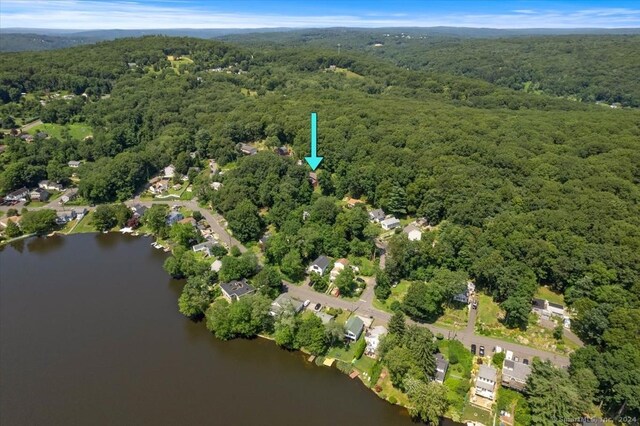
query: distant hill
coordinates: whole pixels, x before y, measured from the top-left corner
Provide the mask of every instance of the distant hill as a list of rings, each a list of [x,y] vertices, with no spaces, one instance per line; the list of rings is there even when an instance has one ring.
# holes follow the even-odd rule
[[[78,45],[94,43],[99,40],[88,37],[70,36],[57,36],[27,33],[22,34],[3,34],[0,38],[0,52],[38,51],[49,50],[64,48]]]
[[[439,37],[484,38],[507,37],[534,35],[602,34],[640,34],[640,29],[636,28],[603,29],[595,28],[553,29],[516,29],[512,30],[483,28],[439,27],[427,28],[339,28],[309,29],[274,28],[234,29],[191,29],[187,28],[169,29],[160,29],[122,30],[118,29],[100,30],[13,28],[0,29],[0,51],[8,52],[49,50],[129,37],[140,37],[150,35],[161,35],[181,37],[210,38],[222,38],[230,41],[255,43],[260,42],[280,42],[302,40],[309,38],[330,38],[353,34],[367,35],[390,33],[403,33],[414,37]]]

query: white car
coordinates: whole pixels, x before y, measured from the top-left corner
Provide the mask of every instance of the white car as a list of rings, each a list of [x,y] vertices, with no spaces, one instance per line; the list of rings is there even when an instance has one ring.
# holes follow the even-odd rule
[[[310,300],[305,300],[303,304],[304,309],[305,308],[309,306],[310,302]]]

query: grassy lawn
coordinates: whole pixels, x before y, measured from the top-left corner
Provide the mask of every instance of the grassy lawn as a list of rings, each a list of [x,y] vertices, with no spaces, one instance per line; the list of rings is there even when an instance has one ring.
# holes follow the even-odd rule
[[[559,304],[564,305],[564,295],[556,293],[547,287],[541,285],[536,292],[535,296],[536,298],[545,299],[552,303],[556,303]]]
[[[405,406],[409,406],[409,400],[407,395],[403,393],[399,390],[393,387],[390,378],[388,372],[386,376],[380,383],[381,388],[382,386],[382,390],[378,395],[392,403],[396,403]]]
[[[336,67],[335,72],[336,73],[344,74],[347,78],[354,78],[361,79],[365,78],[363,76],[344,68]]]
[[[464,307],[462,308],[446,307],[444,313],[441,317],[436,320],[435,325],[441,326],[445,328],[456,330],[464,329],[466,327],[468,316],[468,305],[464,305]]]
[[[343,361],[347,363],[351,363],[353,361],[355,350],[357,343],[355,342],[347,346],[336,347],[332,347],[326,354],[326,358],[334,358]],[[361,339],[365,338],[362,335]]]
[[[467,404],[463,411],[461,421],[472,421],[479,422],[485,425],[493,425],[493,415],[488,411],[476,407],[471,404]]]
[[[253,97],[257,97],[257,91],[255,91],[245,88],[241,88],[241,93],[246,96]]]
[[[385,302],[382,302],[375,298],[373,304],[375,308],[388,312],[392,312],[390,308],[391,304],[395,301],[402,302],[402,301],[408,290],[411,282],[405,280],[401,280],[396,286],[391,288],[391,294]]]
[[[500,388],[497,393],[497,409],[499,413],[502,410],[509,412],[514,420],[516,426],[522,426],[530,424],[531,420],[529,408],[524,396],[520,393],[510,389]]]
[[[564,337],[562,342],[557,342],[553,337],[553,331],[545,328],[537,324],[537,315],[531,314],[529,324],[526,330],[514,329],[510,329],[506,327],[501,323],[500,319],[504,317],[504,312],[500,307],[491,297],[484,294],[478,294],[479,303],[476,324],[476,333],[486,336],[494,337],[503,340],[528,346],[561,354],[568,354],[577,349],[577,345]]]
[[[366,276],[371,276],[375,275],[376,267],[376,263],[365,257],[348,256],[348,259],[351,265],[357,266],[359,269],[359,275]]]
[[[79,222],[75,228],[71,233],[72,234],[82,233],[97,232],[97,231],[91,224],[91,218],[92,212],[90,212],[82,218]]]
[[[75,123],[66,125],[62,125],[50,123],[44,123],[28,130],[28,133],[34,135],[42,130],[51,136],[61,140],[63,139],[62,134],[63,129],[68,129],[70,136],[74,139],[81,140],[93,133],[91,128],[89,125],[82,123]]]
[[[33,208],[42,207],[48,204],[49,202],[34,201],[30,201],[24,205],[28,208]]]

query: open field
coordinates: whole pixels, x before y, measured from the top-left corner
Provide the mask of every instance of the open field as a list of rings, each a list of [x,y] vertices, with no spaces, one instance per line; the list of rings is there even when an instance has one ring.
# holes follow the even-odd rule
[[[536,292],[534,297],[548,300],[549,302],[564,305],[564,295],[557,293],[553,292],[552,290],[545,286],[540,286]]]
[[[34,135],[41,131],[45,132],[51,136],[61,140],[64,139],[62,135],[65,128],[67,129],[71,138],[81,140],[88,136],[92,135],[92,130],[89,125],[82,123],[76,123],[64,125],[49,123],[43,123],[29,129],[27,133]]]

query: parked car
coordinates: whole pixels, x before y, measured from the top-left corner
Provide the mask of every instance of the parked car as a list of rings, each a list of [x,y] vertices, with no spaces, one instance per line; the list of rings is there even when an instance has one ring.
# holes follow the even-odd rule
[[[361,283],[365,283],[365,280],[363,278],[359,277],[357,277],[356,280],[357,281]]]
[[[478,303],[478,301],[476,300],[474,300],[472,306],[473,309],[477,309]]]
[[[304,306],[305,308],[309,306],[310,302],[310,300],[305,300],[303,304],[303,308]]]
[[[480,346],[479,349],[479,356],[484,356],[485,354],[485,350],[484,346]]]
[[[477,345],[473,344],[471,346],[471,352],[474,356],[476,353],[476,346]]]
[[[314,309],[316,312],[320,311],[321,307],[321,304],[319,303],[317,303],[314,308]]]
[[[523,364],[528,365],[529,365],[529,360],[527,359],[523,359]]]

